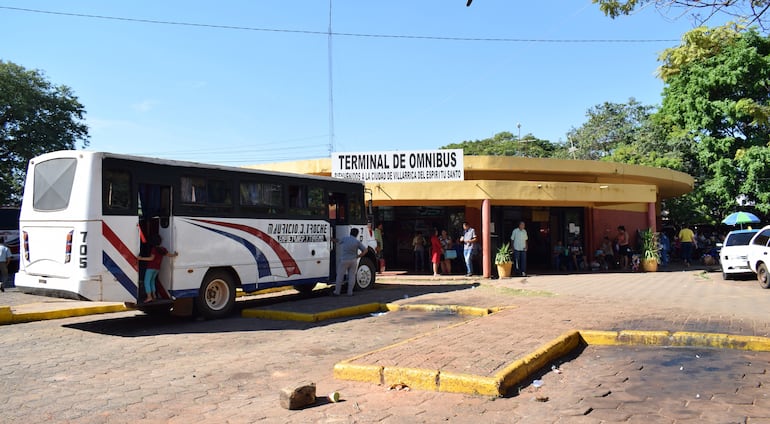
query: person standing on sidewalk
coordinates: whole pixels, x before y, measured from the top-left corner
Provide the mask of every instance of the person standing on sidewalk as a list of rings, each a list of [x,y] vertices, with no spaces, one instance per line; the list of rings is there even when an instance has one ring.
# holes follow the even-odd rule
[[[518,228],[514,229],[510,237],[512,242],[514,253],[514,261],[515,273],[523,277],[526,277],[526,266],[528,242],[528,235],[525,226],[525,221],[520,221]]]
[[[425,263],[425,239],[421,231],[416,231],[412,241],[414,256],[414,264],[416,272],[423,272]]]
[[[376,241],[377,245],[375,252],[377,258],[379,263],[377,264],[379,273],[382,273],[385,267],[384,259],[384,255],[383,248],[384,250],[383,231],[383,223],[379,222],[374,230],[374,237]]]
[[[439,272],[440,264],[442,260],[443,252],[443,247],[441,241],[439,237],[439,232],[437,228],[434,228],[432,236],[430,237],[431,253],[430,252],[432,266],[433,270],[433,276],[436,277],[440,276]]]
[[[462,224],[464,232],[463,236],[459,240],[464,243],[463,253],[467,271],[466,276],[469,277],[473,275],[472,257],[475,245],[477,241],[477,237],[475,231],[475,229],[471,227],[467,221]]]
[[[4,238],[0,236],[0,292],[5,292],[5,285],[7,284],[8,276],[8,269],[11,259],[11,254],[10,250],[4,243]]]
[[[339,239],[332,239],[338,246],[337,256],[339,256],[338,265],[333,296],[340,296],[344,276],[347,275],[348,286],[347,291],[348,296],[353,296],[358,259],[366,255],[368,249],[358,238],[359,232],[357,228],[351,228],[349,235]]]

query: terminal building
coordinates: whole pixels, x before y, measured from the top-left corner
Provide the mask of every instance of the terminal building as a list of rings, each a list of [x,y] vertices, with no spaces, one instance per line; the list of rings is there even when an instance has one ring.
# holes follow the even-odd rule
[[[428,239],[434,228],[446,229],[456,242],[462,234],[462,222],[467,221],[476,231],[482,242],[481,254],[474,268],[474,273],[489,277],[497,276],[493,261],[497,246],[510,240],[511,233],[521,221],[525,222],[529,237],[528,270],[535,272],[551,269],[553,248],[559,240],[565,245],[578,240],[589,260],[606,235],[614,241],[618,226],[623,225],[629,234],[632,248],[637,244],[637,231],[660,226],[661,200],[681,196],[693,190],[694,179],[687,174],[667,169],[612,162],[500,156],[463,156],[462,151],[376,152],[363,154],[335,153],[329,158],[257,165],[254,168],[314,175],[363,179],[373,207],[374,221],[383,223],[384,253],[388,269],[415,270],[412,240],[417,231]],[[464,265],[460,257],[453,265],[453,273],[465,274]]]

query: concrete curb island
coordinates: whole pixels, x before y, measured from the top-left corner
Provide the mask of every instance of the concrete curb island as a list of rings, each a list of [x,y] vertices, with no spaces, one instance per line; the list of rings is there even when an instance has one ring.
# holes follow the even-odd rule
[[[576,330],[567,332],[540,347],[533,352],[515,361],[493,376],[483,376],[449,372],[436,369],[405,368],[376,365],[356,364],[352,362],[373,353],[368,352],[338,363],[334,367],[334,377],[338,379],[372,383],[385,386],[404,385],[417,390],[445,392],[501,397],[506,395],[512,388],[544,369],[548,364],[568,355],[581,346],[597,345],[610,346],[701,347],[770,352],[770,338],[764,337],[692,332],[644,331],[627,330],[623,331],[614,331]],[[426,335],[422,335],[378,350],[383,351],[400,346]]]

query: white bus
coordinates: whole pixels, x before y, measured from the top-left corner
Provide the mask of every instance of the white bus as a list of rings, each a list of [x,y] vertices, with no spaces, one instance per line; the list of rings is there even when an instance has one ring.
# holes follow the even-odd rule
[[[247,293],[272,287],[292,286],[301,292],[310,292],[317,283],[332,283],[335,279],[335,250],[331,238],[347,235],[353,226],[363,235],[366,222],[364,188],[361,183],[325,177],[317,177],[87,151],[60,151],[33,158],[29,165],[19,221],[21,242],[20,267],[14,283],[22,292],[85,300],[122,302],[147,312],[196,309],[199,314],[211,318],[223,317],[233,309],[237,288]],[[179,256],[164,258],[157,285],[159,300],[145,304],[143,277],[146,262],[137,260],[137,255],[150,253],[147,241],[162,237],[162,246]],[[373,249],[359,261],[355,289],[365,289],[374,285],[376,260]]]

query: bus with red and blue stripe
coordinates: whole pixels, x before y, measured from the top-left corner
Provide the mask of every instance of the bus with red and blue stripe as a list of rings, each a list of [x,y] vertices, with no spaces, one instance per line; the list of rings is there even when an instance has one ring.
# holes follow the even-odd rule
[[[237,290],[250,293],[270,288],[288,286],[307,294],[319,283],[333,284],[337,274],[333,237],[347,235],[354,226],[363,236],[367,218],[363,183],[320,176],[302,175],[101,152],[61,151],[40,155],[29,162],[19,220],[20,248],[20,268],[14,280],[21,292],[92,301],[123,302],[142,311],[193,310],[204,317],[219,318],[233,311]],[[159,240],[164,249],[178,255],[164,258],[156,283],[157,299],[145,303],[143,276],[146,262],[136,258],[150,253],[151,240]],[[355,285],[356,290],[371,288],[375,282],[376,256],[371,248],[358,264]]]

